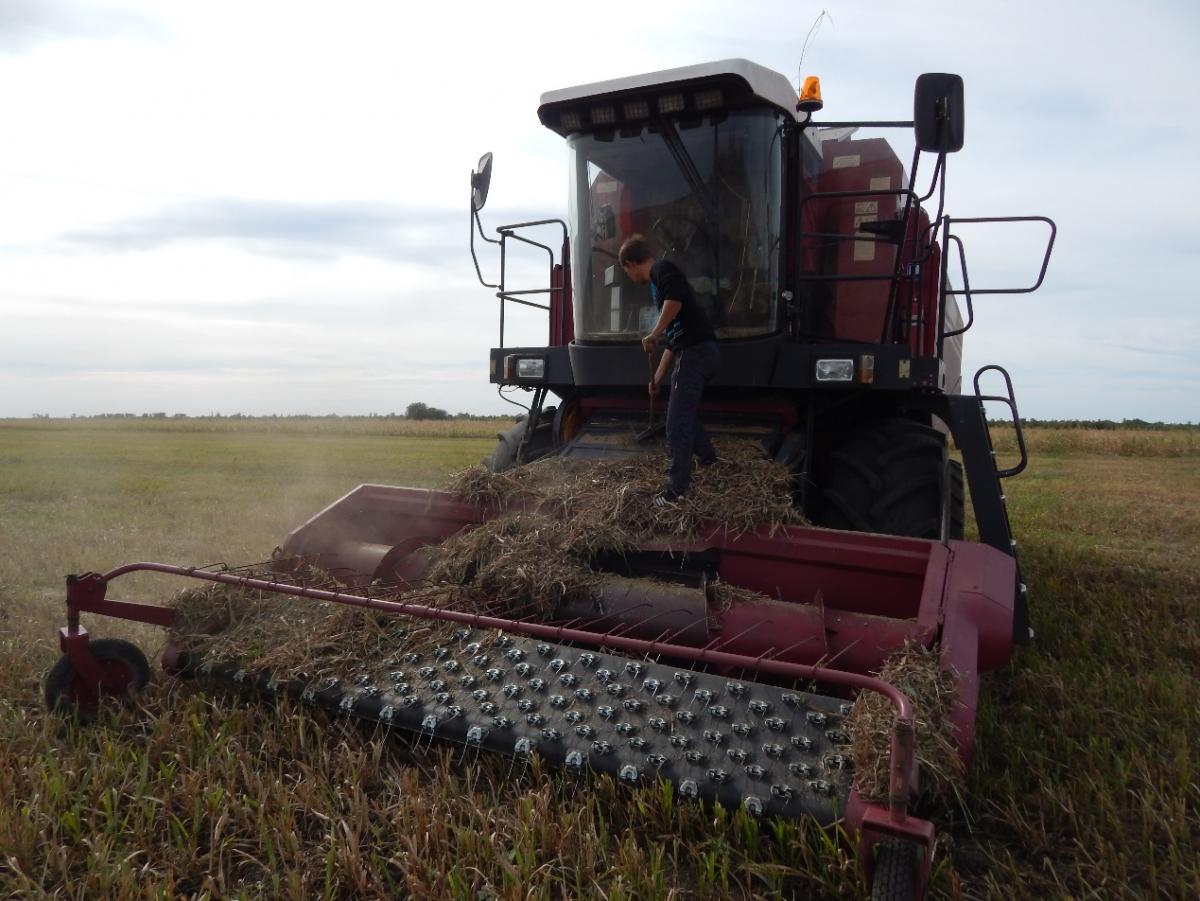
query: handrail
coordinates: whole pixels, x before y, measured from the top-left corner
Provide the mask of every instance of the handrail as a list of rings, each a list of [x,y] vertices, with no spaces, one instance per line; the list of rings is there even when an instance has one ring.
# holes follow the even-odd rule
[[[946,217],[947,228],[954,223],[981,224],[1007,222],[1037,221],[1046,223],[1051,229],[1037,280],[1032,286],[1020,288],[1007,288],[973,289],[974,294],[1010,294],[1031,293],[1039,289],[1043,282],[1056,237],[1056,225],[1051,218],[1043,216],[1012,216],[1010,217],[978,217],[953,219]],[[957,290],[946,290],[946,294],[959,294],[965,292]]]
[[[987,294],[1020,294],[1031,293],[1039,289],[1043,283],[1056,238],[1057,228],[1055,222],[1047,216],[972,217],[956,218],[945,216],[942,220],[943,247],[948,251],[942,254],[941,284],[939,294],[939,313],[938,356],[943,356],[945,339],[961,335],[970,329],[974,323],[972,296]],[[971,288],[964,245],[960,237],[951,233],[952,224],[985,224],[1006,222],[1044,222],[1049,228],[1049,235],[1037,279],[1032,286],[1009,288]],[[965,323],[961,328],[947,331],[945,327],[946,321],[947,297],[963,295],[966,299],[967,315]],[[963,289],[953,289],[949,287],[949,258],[948,247],[952,241],[957,247],[963,282]]]
[[[500,284],[495,286],[486,286],[499,288],[496,295],[500,302],[500,326],[499,347],[504,348],[505,303],[509,301],[547,311],[551,311],[551,305],[535,303],[521,298],[525,296],[543,294],[560,295],[566,290],[566,285],[541,289],[529,289],[511,290],[506,288],[507,266],[507,242],[510,237],[525,244],[543,249],[548,253],[550,266],[552,273],[555,266],[555,255],[552,247],[515,233],[516,230],[557,224],[562,230],[564,254],[569,237],[568,226],[564,220],[552,218],[510,224],[498,227],[499,240],[491,243],[499,243],[501,256],[500,273]]]
[[[89,573],[68,577],[67,604],[69,613],[102,609],[109,584],[122,575],[138,572],[155,572],[352,606],[384,612],[455,623],[474,628],[495,629],[556,642],[574,642],[636,654],[671,657],[724,668],[756,670],[789,680],[807,680],[882,693],[894,710],[890,754],[889,820],[900,825],[910,818],[906,810],[914,788],[915,768],[915,713],[910,698],[897,686],[869,675],[826,667],[716,650],[709,647],[698,648],[660,640],[649,640],[541,623],[364,596],[350,591],[332,591],[233,574],[152,562],[134,562],[102,573]]]
[[[994,364],[982,366],[976,373],[973,380],[976,395],[982,406],[983,402],[990,401],[1004,403],[1011,411],[1020,454],[1020,460],[1017,465],[1002,470],[996,467],[996,478],[1003,479],[1017,475],[1027,467],[1028,456],[1019,415],[1016,405],[1014,391],[1010,375],[1004,367]],[[994,370],[1001,374],[1005,382],[1007,397],[983,395],[981,391],[980,378],[987,370]],[[993,467],[995,465],[993,448]],[[988,430],[990,444],[990,426]],[[987,420],[985,415],[984,420],[986,425]]]

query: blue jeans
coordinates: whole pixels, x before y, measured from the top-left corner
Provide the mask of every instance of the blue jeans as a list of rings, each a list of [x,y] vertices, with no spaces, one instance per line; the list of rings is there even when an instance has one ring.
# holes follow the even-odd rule
[[[681,495],[690,485],[694,454],[704,463],[714,461],[716,452],[699,419],[698,412],[705,385],[715,377],[720,365],[720,354],[716,341],[707,341],[676,353],[666,420],[666,433],[671,462],[668,479],[668,487]]]

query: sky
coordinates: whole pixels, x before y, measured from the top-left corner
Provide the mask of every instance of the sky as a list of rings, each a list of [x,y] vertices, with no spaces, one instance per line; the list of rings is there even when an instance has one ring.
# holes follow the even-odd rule
[[[1198,121],[1200,5],[1182,2],[820,2],[492,3],[302,2],[0,0],[0,417],[107,413],[383,414],[419,401],[456,412],[511,412],[487,381],[488,349],[498,342],[498,301],[477,280],[467,246],[469,173],[484,150],[496,156],[483,226],[565,215],[567,178],[564,142],[536,120],[540,93],[573,85],[724,58],[745,57],[797,80],[801,70],[821,77],[826,119],[908,119],[916,76],[929,70],[962,74],[966,88],[966,146],[949,160],[948,213],[957,216],[1048,214],[1060,231],[1044,286],[1035,294],[978,297],[963,370],[999,362],[1011,371],[1023,417],[1200,421],[1200,332],[1194,269],[1200,251]],[[1013,228],[965,233],[974,286],[1028,284],[1037,273],[1039,234]],[[545,313],[510,312],[505,343],[545,343]],[[484,275],[495,276],[498,260],[484,252]]]

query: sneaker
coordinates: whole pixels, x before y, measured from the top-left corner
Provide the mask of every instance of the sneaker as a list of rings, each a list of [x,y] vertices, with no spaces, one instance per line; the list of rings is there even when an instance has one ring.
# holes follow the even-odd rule
[[[659,494],[654,497],[652,502],[655,507],[663,508],[672,506],[684,495],[667,486]]]
[[[715,465],[719,462],[719,458],[715,456],[710,459],[698,459],[698,467],[705,468]]]

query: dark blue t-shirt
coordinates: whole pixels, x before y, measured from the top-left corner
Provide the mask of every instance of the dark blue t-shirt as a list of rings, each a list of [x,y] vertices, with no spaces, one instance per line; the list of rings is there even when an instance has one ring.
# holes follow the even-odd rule
[[[674,300],[682,303],[682,308],[665,330],[663,337],[668,348],[676,352],[706,341],[715,340],[715,335],[705,314],[696,300],[692,287],[678,266],[667,260],[659,260],[650,269],[650,297],[661,312],[665,300]]]

